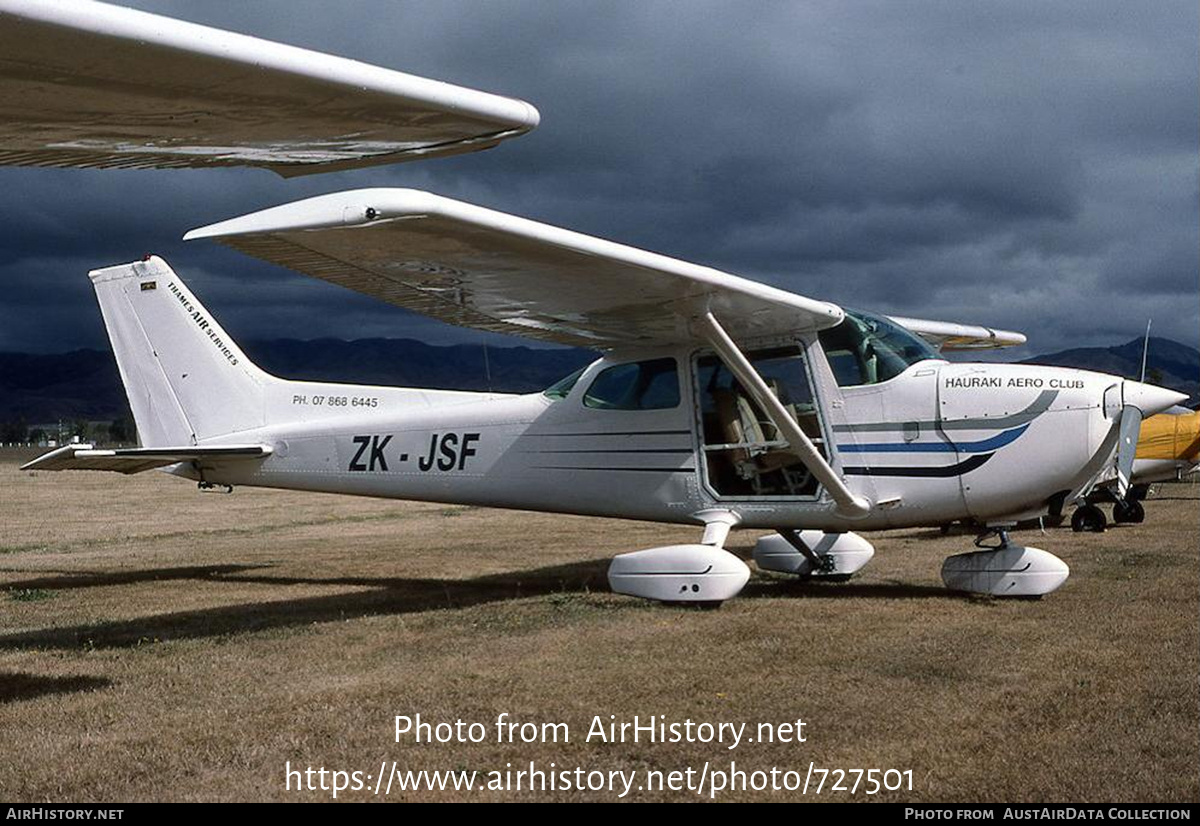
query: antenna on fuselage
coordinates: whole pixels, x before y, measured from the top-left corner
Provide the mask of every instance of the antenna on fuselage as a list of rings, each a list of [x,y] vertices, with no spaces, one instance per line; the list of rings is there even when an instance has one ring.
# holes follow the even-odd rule
[[[493,391],[493,387],[492,376],[490,368],[490,363],[488,345],[485,340],[483,343],[483,350],[485,373],[487,385],[487,389],[489,393]]]
[[[1146,378],[1148,349],[1152,319],[1148,319],[1145,333],[1139,382],[1144,383]]]

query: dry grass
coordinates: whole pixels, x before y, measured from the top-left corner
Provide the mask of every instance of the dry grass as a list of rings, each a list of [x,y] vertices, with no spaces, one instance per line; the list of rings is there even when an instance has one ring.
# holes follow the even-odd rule
[[[383,760],[414,768],[491,770],[554,761],[559,767],[680,769],[735,760],[743,768],[912,768],[915,791],[881,799],[937,801],[1184,801],[1200,795],[1197,487],[1175,484],[1147,504],[1148,524],[1091,535],[1027,532],[1019,538],[1053,551],[1071,564],[1072,577],[1060,592],[1040,601],[997,601],[950,595],[937,577],[942,558],[969,546],[969,537],[905,530],[873,537],[880,552],[859,578],[846,585],[806,585],[757,574],[740,598],[713,612],[671,609],[608,594],[604,572],[614,552],[694,540],[696,531],[654,525],[243,489],[230,496],[198,494],[188,483],[161,475],[21,474],[11,453],[0,463],[0,691],[0,800],[318,800],[327,794],[284,791],[284,762],[375,773]],[[585,744],[582,737],[593,714],[705,721],[808,721],[806,744],[744,744],[732,753],[716,745]],[[420,713],[424,719],[490,722],[506,710],[515,720],[569,723],[573,742],[555,745],[420,745],[392,742],[393,715]],[[531,799],[611,799],[607,793],[545,793]],[[737,792],[722,799],[800,799],[793,795]],[[733,550],[748,554],[754,535],[734,534]],[[473,794],[474,799],[530,799],[529,794]],[[404,799],[455,799],[447,793],[407,794]],[[688,799],[688,793],[669,792],[636,799]]]

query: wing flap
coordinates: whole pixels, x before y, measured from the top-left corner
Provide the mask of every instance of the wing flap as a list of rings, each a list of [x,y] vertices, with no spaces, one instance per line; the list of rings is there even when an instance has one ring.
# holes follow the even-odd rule
[[[246,253],[453,324],[576,346],[607,349],[624,345],[659,345],[700,339],[692,329],[694,320],[711,311],[735,338],[749,338],[823,329],[836,325],[844,315],[839,307],[702,266],[416,190],[366,189],[315,197],[194,230],[185,239],[214,238]]]
[[[262,459],[271,454],[272,448],[261,445],[202,447],[195,446],[179,447],[113,449],[97,449],[88,443],[60,447],[21,466],[21,470],[99,470],[131,474],[190,461],[201,461],[208,464]]]
[[[902,317],[891,316],[890,319],[920,336],[941,351],[951,351],[993,349],[1023,345],[1028,339],[1022,333],[979,326]]]
[[[535,128],[540,116],[528,103],[299,48],[125,8],[77,0],[0,0],[0,164],[113,168],[160,168],[258,165],[288,176],[397,162],[484,149]]]

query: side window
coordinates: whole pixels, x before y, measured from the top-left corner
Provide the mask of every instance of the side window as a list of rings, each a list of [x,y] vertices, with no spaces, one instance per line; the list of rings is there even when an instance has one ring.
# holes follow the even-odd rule
[[[584,405],[590,408],[616,410],[645,410],[675,408],[680,404],[680,395],[676,361],[672,357],[617,365],[603,370],[594,380],[584,396]]]

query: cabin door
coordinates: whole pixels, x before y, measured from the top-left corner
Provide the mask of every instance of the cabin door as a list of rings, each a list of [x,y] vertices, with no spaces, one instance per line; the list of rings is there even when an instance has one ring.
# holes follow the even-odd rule
[[[697,407],[699,411],[704,480],[710,490],[721,499],[742,499],[759,497],[813,499],[819,495],[819,484],[779,433],[776,427],[716,355],[700,355],[695,360]],[[819,410],[815,401],[804,353],[797,344],[747,351],[747,357],[823,456],[829,457]]]

